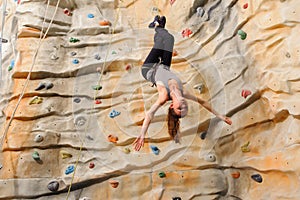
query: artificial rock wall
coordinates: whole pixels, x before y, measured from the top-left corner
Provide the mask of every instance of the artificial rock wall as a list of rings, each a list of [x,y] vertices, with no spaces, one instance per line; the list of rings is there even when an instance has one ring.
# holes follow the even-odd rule
[[[175,1],[83,0],[49,1],[35,0],[7,1],[1,0],[2,12],[5,8],[5,22],[2,34],[7,43],[2,43],[1,94],[0,105],[1,109],[0,124],[3,143],[0,158],[0,199],[131,199],[160,199],[165,200],[175,198],[200,200],[209,199],[275,200],[284,199],[295,200],[300,198],[299,181],[300,163],[298,158],[300,137],[299,70],[299,5],[296,0],[269,1],[265,0],[201,0]],[[140,67],[152,46],[154,31],[146,28],[156,14],[165,15],[167,19],[167,28],[174,36],[177,55],[173,56],[172,68],[182,79],[187,90],[210,102],[215,109],[231,118],[234,123],[230,126],[220,121],[196,103],[189,102],[189,114],[181,120],[181,144],[176,144],[170,140],[167,131],[166,119],[168,104],[158,111],[150,126],[144,149],[139,152],[133,151],[131,143],[140,132],[145,113],[157,98],[156,89],[143,79],[140,73]],[[201,92],[193,88],[200,84],[204,85]],[[152,150],[156,146],[160,151],[157,156]],[[24,96],[18,102],[24,88]],[[30,72],[30,81],[25,81]],[[72,182],[71,192],[67,193]],[[40,41],[40,36],[46,37]]]

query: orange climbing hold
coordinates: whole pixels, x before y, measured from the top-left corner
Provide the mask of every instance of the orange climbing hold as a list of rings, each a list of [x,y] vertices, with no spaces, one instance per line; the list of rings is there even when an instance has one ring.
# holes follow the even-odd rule
[[[174,49],[172,53],[172,55],[173,57],[178,55],[178,52]]]
[[[170,0],[170,5],[173,5],[174,4],[176,0]]]
[[[182,36],[184,37],[188,37],[193,33],[190,29],[186,28],[186,29],[182,31]]]
[[[107,20],[102,20],[98,23],[102,26],[109,26],[112,24]]]
[[[113,143],[117,143],[118,139],[118,137],[117,136],[109,135],[108,137],[108,141]]]
[[[230,175],[232,175],[232,177],[236,179],[240,177],[240,172],[236,171],[238,172],[234,172]]]
[[[244,9],[247,9],[248,7],[248,3],[245,3],[243,6]]]
[[[109,182],[113,188],[117,188],[119,184],[119,182],[115,180],[110,180]]]
[[[253,93],[249,90],[245,90],[243,89],[241,93],[241,96],[245,98],[246,98]]]

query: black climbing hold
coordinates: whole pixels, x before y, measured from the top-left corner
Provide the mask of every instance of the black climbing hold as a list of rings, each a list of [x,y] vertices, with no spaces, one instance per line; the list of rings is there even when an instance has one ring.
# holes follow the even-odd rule
[[[35,90],[36,91],[44,89],[46,86],[46,84],[42,82],[42,83],[39,84]]]
[[[2,38],[2,43],[7,43],[9,41],[6,39]]]
[[[172,197],[172,200],[181,200],[181,197]]]
[[[203,140],[206,138],[207,132],[208,131],[203,131],[202,133],[201,131],[200,138]]]
[[[46,85],[45,85],[47,90],[53,88],[54,84],[52,83],[46,83]]]
[[[73,101],[76,103],[80,103],[81,101],[81,99],[77,97],[76,98],[75,97]]]
[[[53,192],[57,191],[59,187],[59,183],[56,181],[52,181],[48,184],[47,188],[51,191]]]
[[[255,174],[251,176],[252,179],[259,183],[262,183],[263,180],[260,174]]]
[[[77,55],[77,53],[75,52],[71,52],[70,55],[73,56]]]

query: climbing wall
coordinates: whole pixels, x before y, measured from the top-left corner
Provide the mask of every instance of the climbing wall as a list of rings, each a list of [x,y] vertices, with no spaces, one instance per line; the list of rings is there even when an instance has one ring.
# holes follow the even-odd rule
[[[300,198],[300,182],[298,176],[300,171],[299,150],[300,112],[299,95],[299,28],[300,10],[298,0],[278,0],[274,1],[260,0],[120,0],[1,0],[1,28],[1,43],[0,128],[1,143],[0,164],[0,199],[55,199],[96,200],[107,199],[132,200],[137,199],[186,200],[190,199],[197,200],[223,199],[230,200],[276,200],[283,199],[296,200]],[[166,119],[169,102],[158,110],[149,128],[145,145],[139,153],[133,150],[132,143],[140,133],[145,113],[158,98],[157,90],[139,74],[141,66],[153,44],[154,31],[146,28],[156,14],[167,16],[167,29],[175,38],[175,48],[171,69],[180,77],[188,91],[210,102],[214,109],[232,118],[233,124],[229,126],[197,104],[189,101],[189,114],[181,120],[180,143],[176,143],[168,137]]]

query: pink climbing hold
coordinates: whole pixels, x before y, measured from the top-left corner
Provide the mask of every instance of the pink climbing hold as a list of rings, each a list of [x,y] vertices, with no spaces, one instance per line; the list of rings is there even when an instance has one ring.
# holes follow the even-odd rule
[[[170,5],[173,5],[174,4],[176,0],[170,0]]]
[[[241,96],[245,98],[246,98],[253,93],[249,90],[245,90],[243,89],[241,93]]]
[[[248,7],[248,3],[245,3],[243,6],[244,9],[247,9]]]
[[[18,0],[17,3],[18,4],[20,4],[21,0]]]
[[[190,29],[186,28],[186,29],[182,31],[182,36],[184,37],[188,37],[193,33]]]
[[[67,8],[64,9],[64,14],[68,15],[66,16],[71,16],[72,15],[71,11]]]

